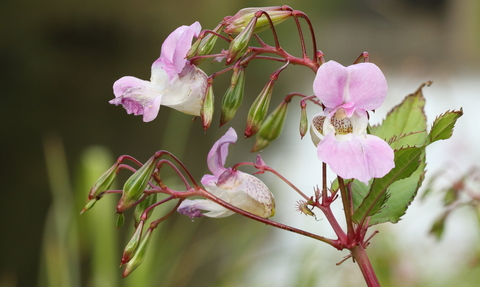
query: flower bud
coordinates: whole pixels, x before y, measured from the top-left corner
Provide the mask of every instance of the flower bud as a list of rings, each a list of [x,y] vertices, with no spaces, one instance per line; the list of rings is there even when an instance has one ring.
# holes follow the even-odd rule
[[[252,148],[252,152],[256,152],[266,147],[280,135],[283,129],[288,109],[288,104],[286,101],[282,101],[278,107],[270,114],[262,125],[256,137],[256,141],[254,147]]]
[[[242,102],[244,93],[245,79],[245,68],[241,66],[235,68],[231,80],[231,84],[229,88],[224,95],[222,99],[221,113],[220,126],[222,126],[233,118],[237,110],[240,106]]]
[[[146,198],[137,205],[134,211],[134,217],[135,225],[133,226],[137,227],[138,226],[140,221],[142,220],[141,217],[144,211],[149,207],[157,202],[157,193],[153,193]],[[152,208],[147,214],[146,218],[144,218],[144,220],[148,219],[151,214],[153,210]]]
[[[231,41],[225,61],[226,65],[229,65],[234,62],[245,54],[249,45],[251,37],[252,37],[256,22],[257,22],[257,18],[253,17],[243,31],[242,31]]]
[[[273,90],[274,81],[270,80],[259,94],[254,102],[250,108],[247,118],[247,125],[244,134],[246,138],[250,137],[257,133],[265,117],[268,110],[270,100]]]
[[[153,229],[149,228],[146,232],[145,236],[144,237],[141,241],[137,249],[134,253],[133,255],[126,265],[122,275],[123,278],[127,276],[133,272],[143,261],[145,257],[147,248],[152,234]]]
[[[267,12],[274,25],[279,24],[287,19],[292,16],[292,9],[287,6],[274,6],[270,7],[262,7],[244,8],[237,12],[234,16],[224,18],[224,24],[228,26],[224,30],[225,33],[230,34],[237,34],[244,30],[247,25],[254,16],[257,11],[263,11]],[[261,32],[270,28],[270,24],[266,16],[262,15],[257,21],[256,26],[255,24],[254,34]]]
[[[302,105],[301,108],[301,113],[300,124],[299,131],[300,129],[301,140],[306,135],[308,128],[308,120],[306,108],[306,105]]]
[[[121,262],[120,266],[121,266],[129,262],[132,258],[138,247],[140,243],[142,233],[144,224],[144,221],[140,221],[140,222],[136,228],[136,230],[132,237],[126,246],[122,255]]]
[[[120,213],[129,208],[142,196],[143,192],[147,187],[148,183],[156,165],[157,160],[157,156],[152,156],[148,161],[131,176],[125,183],[123,189],[123,193],[121,198],[118,203],[117,208],[117,212]]]
[[[206,94],[204,100],[201,111],[201,115],[202,123],[204,130],[208,129],[212,121],[214,109],[214,97],[213,88],[211,83],[209,83],[206,90]]]
[[[90,200],[89,200],[85,206],[80,213],[81,214],[82,214],[86,211],[92,208],[98,200],[95,198]]]
[[[91,200],[98,197],[98,199],[100,199],[105,191],[108,190],[116,176],[118,170],[119,164],[117,161],[113,166],[104,173],[95,183],[91,189],[87,199]]]
[[[202,56],[209,55],[212,51],[215,46],[218,36],[212,33],[208,33],[202,38],[198,38],[196,42],[192,46],[187,54],[187,58],[191,58],[197,56]],[[206,58],[198,58],[191,63],[197,66],[201,64]],[[219,33],[224,26],[221,22],[212,32]]]
[[[123,226],[124,222],[125,222],[125,218],[123,214],[124,213],[117,213],[116,226],[117,229]]]

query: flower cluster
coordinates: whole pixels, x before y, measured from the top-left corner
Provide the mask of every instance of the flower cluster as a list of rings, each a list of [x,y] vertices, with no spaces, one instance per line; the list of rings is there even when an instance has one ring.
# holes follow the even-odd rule
[[[220,127],[234,118],[244,100],[246,69],[254,59],[270,60],[282,64],[269,76],[268,81],[248,109],[244,138],[256,137],[252,152],[264,149],[280,136],[286,121],[288,108],[294,97],[300,98],[300,136],[305,136],[309,129],[318,159],[322,162],[321,188],[315,188],[313,194],[304,193],[284,176],[266,164],[258,154],[255,162],[241,162],[229,167],[225,167],[230,145],[237,142],[237,134],[232,127],[213,145],[207,156],[207,165],[211,174],[205,174],[199,184],[184,164],[170,152],[163,150],[157,151],[145,164],[127,155],[119,157],[114,165],[101,176],[91,189],[83,212],[93,207],[96,202],[108,194],[122,194],[116,206],[118,228],[123,224],[125,211],[133,208],[135,232],[126,246],[121,261],[121,266],[125,265],[123,276],[127,276],[142,263],[154,229],[173,214],[178,213],[193,218],[199,217],[222,218],[237,213],[265,224],[313,238],[340,250],[349,248],[352,258],[359,264],[369,286],[379,286],[364,250],[370,239],[366,235],[369,227],[379,223],[398,222],[417,193],[424,178],[425,166],[425,149],[430,143],[451,137],[455,122],[463,114],[462,110],[447,112],[437,118],[428,133],[424,109],[424,99],[420,88],[392,110],[380,125],[369,127],[369,113],[380,107],[384,101],[388,90],[386,78],[378,66],[368,62],[368,53],[364,52],[352,65],[346,67],[334,61],[324,62],[323,53],[317,49],[314,29],[306,14],[286,6],[241,9],[233,16],[227,16],[212,30],[202,30],[198,22],[178,28],[167,37],[161,47],[160,57],[152,64],[150,82],[129,76],[121,77],[113,86],[114,98],[109,103],[123,106],[128,114],[143,115],[144,123],[156,119],[161,105],[167,106],[189,115],[200,116],[205,131],[210,127],[215,110],[213,82],[215,77],[231,72],[230,84],[223,96],[221,106]],[[258,173],[269,172],[285,183],[301,197],[296,206],[297,211],[316,218],[320,211],[332,227],[337,238],[328,238],[271,220],[275,213],[275,197],[265,183],[255,176],[238,170],[245,165],[256,168]],[[274,96],[274,86],[281,73],[291,65],[304,66],[314,72],[313,89],[314,95],[309,96],[297,93],[288,93],[276,108],[270,110],[270,103]],[[299,37],[302,57],[296,57],[282,49],[275,27],[290,18],[294,18]],[[198,66],[207,59],[224,63],[220,70],[208,76]],[[125,182],[122,190],[109,190],[120,170],[134,172]],[[330,205],[339,198],[342,202],[346,229],[339,223]],[[172,188],[163,177],[165,167],[174,173],[182,187]],[[300,20],[305,21],[310,33],[313,56],[308,56],[304,33]],[[161,205],[163,213],[167,202],[177,202],[162,217],[151,220],[153,210]],[[267,44],[258,33],[271,29],[274,45]],[[310,121],[307,115],[307,102],[320,110]],[[228,50],[214,52],[217,40],[228,42]],[[328,187],[327,179],[331,169],[338,179]]]

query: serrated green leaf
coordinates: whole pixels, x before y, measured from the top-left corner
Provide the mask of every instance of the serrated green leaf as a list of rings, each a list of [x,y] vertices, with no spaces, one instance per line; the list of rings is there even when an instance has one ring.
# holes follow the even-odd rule
[[[457,119],[463,115],[463,108],[458,111],[448,111],[441,115],[436,118],[433,124],[430,132],[428,136],[429,142],[430,144],[438,140],[442,140],[450,138],[453,132],[453,129]]]
[[[386,222],[397,223],[404,214],[415,197],[425,177],[425,169],[426,165],[425,160],[425,150],[421,156],[421,164],[412,175],[404,179],[398,181],[389,186],[387,192],[389,196],[387,201],[385,202],[380,211],[372,216],[369,221],[369,225],[372,225]]]
[[[368,194],[370,189],[370,186],[364,183],[357,180],[353,180],[349,185],[349,187],[352,191],[352,196],[353,210],[356,211],[363,201]]]
[[[395,167],[386,175],[382,178],[375,178],[372,183],[368,194],[353,215],[353,220],[357,223],[359,223],[367,217],[375,214],[380,211],[387,198],[387,190],[394,182],[411,176],[419,167],[422,159],[420,158],[424,151],[424,147],[412,147],[410,148],[405,148],[395,151]]]
[[[425,85],[429,85],[431,83],[424,83],[413,93],[407,96],[400,104],[396,106],[388,113],[386,118],[380,125],[372,127],[370,129],[372,133],[388,142],[393,149],[399,149],[403,147],[414,146],[422,146],[426,140],[426,128],[427,126],[425,113],[424,112],[425,100],[423,96],[422,89]]]

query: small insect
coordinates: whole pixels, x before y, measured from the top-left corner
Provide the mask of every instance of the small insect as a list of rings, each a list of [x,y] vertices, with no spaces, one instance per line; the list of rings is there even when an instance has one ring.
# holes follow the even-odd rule
[[[298,200],[296,206],[296,210],[308,216],[311,216],[315,218],[316,221],[317,219],[315,213],[311,210],[314,208],[310,209],[307,202],[302,200]]]

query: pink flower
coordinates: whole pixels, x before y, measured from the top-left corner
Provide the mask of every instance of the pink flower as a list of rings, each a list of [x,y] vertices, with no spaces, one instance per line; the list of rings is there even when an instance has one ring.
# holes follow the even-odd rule
[[[139,115],[143,115],[143,121],[147,122],[151,121],[157,117],[161,105],[168,106],[184,113],[192,115],[199,116],[205,93],[207,82],[207,77],[205,73],[195,66],[190,64],[186,57],[186,55],[191,46],[192,39],[200,33],[201,29],[200,23],[196,22],[189,26],[181,26],[171,33],[166,39],[162,45],[160,57],[152,64],[150,81],[142,80],[134,77],[128,76],[123,77],[116,81],[113,86],[115,98],[109,102],[116,105],[123,105],[129,114]]]
[[[234,144],[237,139],[237,135],[234,129],[230,128],[225,135],[220,138],[213,146],[208,155],[207,164],[213,175],[204,175],[201,181],[207,191],[219,198],[239,208],[262,217],[267,218],[274,215],[274,199],[273,195],[265,184],[257,178],[249,174],[229,168],[224,167],[228,151],[229,144]],[[179,213],[193,217],[205,216],[218,218],[232,215],[234,212],[221,206],[214,202],[207,199],[199,199],[193,200],[185,199],[177,209]],[[202,214],[200,210],[209,211]]]
[[[313,88],[315,94],[321,101],[325,107],[324,111],[314,116],[312,120],[311,131],[312,139],[317,146],[317,153],[320,160],[328,164],[333,172],[344,178],[354,178],[366,183],[372,178],[384,177],[394,166],[394,154],[392,148],[383,140],[376,136],[367,134],[368,118],[368,111],[376,109],[383,103],[388,89],[385,77],[379,68],[371,63],[362,63],[345,67],[334,61],[329,61],[321,66],[318,70],[314,81]]]

